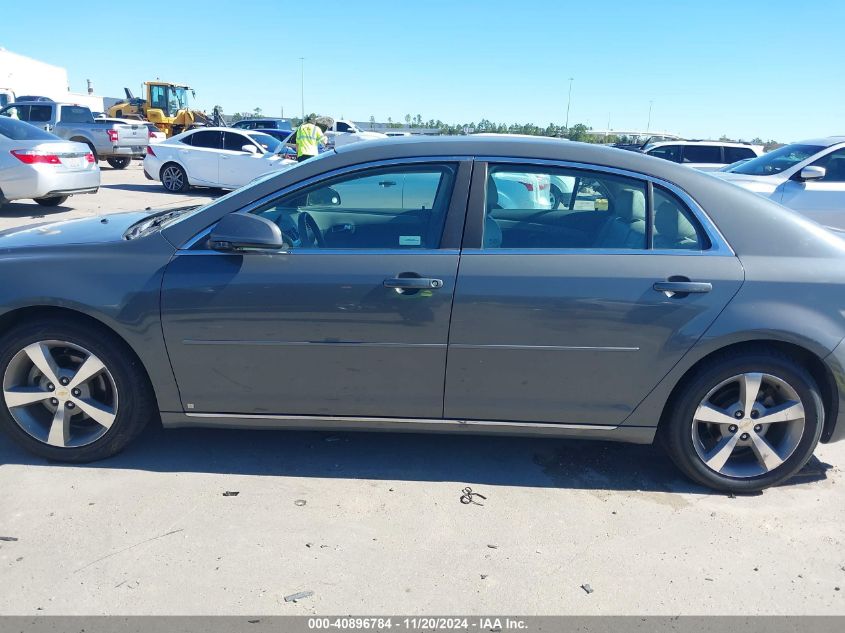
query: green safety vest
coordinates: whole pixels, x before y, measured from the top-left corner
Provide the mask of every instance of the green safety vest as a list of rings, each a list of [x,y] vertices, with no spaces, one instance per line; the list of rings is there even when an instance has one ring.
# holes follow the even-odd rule
[[[326,137],[317,125],[306,123],[299,126],[296,137],[297,156],[307,155],[312,156],[318,154],[318,145],[320,141],[325,142]]]

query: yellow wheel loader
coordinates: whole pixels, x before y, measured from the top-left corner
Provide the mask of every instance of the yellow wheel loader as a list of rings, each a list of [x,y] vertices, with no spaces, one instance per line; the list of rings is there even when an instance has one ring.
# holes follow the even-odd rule
[[[109,117],[122,118],[135,118],[152,122],[169,137],[198,126],[223,125],[217,112],[211,117],[198,110],[192,110],[189,106],[188,93],[195,97],[194,91],[188,86],[164,82],[144,82],[145,98],[135,98],[129,88],[125,88],[126,100],[113,105],[108,111]]]

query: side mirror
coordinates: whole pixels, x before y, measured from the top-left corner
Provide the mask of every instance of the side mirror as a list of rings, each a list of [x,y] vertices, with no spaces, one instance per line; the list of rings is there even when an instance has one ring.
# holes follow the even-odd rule
[[[799,180],[806,181],[816,180],[824,178],[826,174],[826,168],[818,166],[811,166],[805,166],[800,172]]]
[[[257,150],[255,146],[251,144],[244,144],[241,149],[243,151],[247,153],[253,154],[257,154]]]
[[[209,238],[210,247],[215,250],[226,251],[257,250],[279,250],[286,247],[279,227],[274,223],[264,218],[252,214],[232,213],[223,217],[212,231]]]

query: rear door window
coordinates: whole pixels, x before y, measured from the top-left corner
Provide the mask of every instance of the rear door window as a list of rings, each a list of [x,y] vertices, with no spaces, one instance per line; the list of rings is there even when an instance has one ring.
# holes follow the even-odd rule
[[[532,167],[497,165],[491,167],[487,181],[485,218],[483,230],[483,248],[536,249],[646,249],[646,238],[647,190],[646,183],[637,179],[585,170],[549,167]]]
[[[221,149],[223,145],[223,133],[219,131],[213,131],[203,130],[194,133],[191,137],[190,144],[194,147],[213,149]]]
[[[720,146],[706,145],[687,145],[682,147],[683,163],[706,164],[719,164],[723,163]]]

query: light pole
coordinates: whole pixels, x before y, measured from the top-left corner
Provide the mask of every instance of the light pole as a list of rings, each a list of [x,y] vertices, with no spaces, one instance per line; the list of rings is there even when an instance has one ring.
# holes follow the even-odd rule
[[[571,102],[572,84],[575,78],[569,77],[569,90],[567,106],[566,117],[565,128],[568,134],[569,128],[569,118]]]
[[[651,118],[652,114],[653,100],[649,100],[649,110],[647,126],[646,132],[650,132],[650,126]]]
[[[305,117],[304,98],[304,57],[300,57],[301,67],[301,108],[302,120],[304,121]]]

